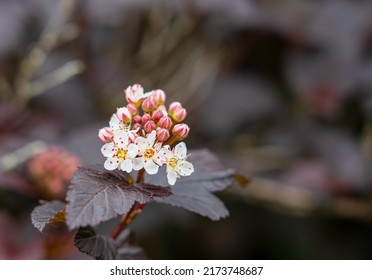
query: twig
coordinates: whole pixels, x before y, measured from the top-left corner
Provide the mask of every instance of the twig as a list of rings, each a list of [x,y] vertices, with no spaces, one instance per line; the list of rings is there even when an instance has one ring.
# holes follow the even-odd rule
[[[28,97],[31,98],[35,97],[62,83],[79,74],[83,72],[85,68],[83,63],[80,61],[70,61],[65,64],[53,72],[42,78],[34,82],[30,82],[27,86]]]
[[[0,158],[0,170],[1,172],[5,172],[11,170],[26,161],[34,155],[41,152],[41,151],[45,150],[46,146],[45,142],[39,141],[36,141],[29,143],[20,148],[13,152],[5,155]]]

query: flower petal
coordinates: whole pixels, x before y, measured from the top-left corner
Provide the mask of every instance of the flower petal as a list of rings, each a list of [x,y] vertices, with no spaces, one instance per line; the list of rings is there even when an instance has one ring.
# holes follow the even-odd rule
[[[191,175],[194,171],[194,169],[193,165],[189,162],[185,161],[180,161],[182,162],[179,162],[175,169],[181,176],[187,176]]]
[[[157,173],[159,169],[159,166],[155,164],[152,160],[146,160],[148,161],[144,161],[144,166],[145,170],[148,174],[152,175]]]
[[[149,146],[153,146],[155,142],[156,138],[156,131],[154,130],[146,137],[148,138],[146,138],[149,145]]]
[[[119,119],[116,114],[113,114],[110,120],[109,125],[112,130],[117,130],[121,129],[123,125]]]
[[[173,186],[175,183],[178,177],[177,173],[172,169],[169,169],[167,173],[167,175],[168,183]]]
[[[143,158],[141,157],[139,158],[134,158],[132,162],[133,166],[133,169],[137,171],[143,168]]]
[[[138,146],[134,144],[129,144],[128,149],[127,148],[128,154],[126,155],[130,158],[135,158],[138,153]]]
[[[169,146],[164,146],[158,153],[163,155],[166,159],[168,159],[172,157],[173,157],[173,153],[169,150]]]
[[[120,163],[120,169],[123,171],[125,171],[129,173],[132,171],[133,167],[132,160],[128,159],[125,160]]]
[[[111,143],[108,143],[102,146],[101,151],[101,152],[105,157],[109,157],[109,158],[113,156],[114,155],[116,151],[115,144],[113,142],[109,142]]]
[[[175,146],[174,152],[175,156],[179,159],[183,159],[186,158],[187,151],[186,144],[183,142],[180,143]]]
[[[125,148],[128,144],[129,140],[128,139],[128,133],[121,130],[114,132],[114,142],[116,143],[118,147]]]
[[[148,142],[145,138],[141,137],[139,137],[136,139],[136,143],[139,151],[142,152],[149,146],[148,143]]]
[[[110,158],[109,158],[105,161],[104,166],[104,168],[107,170],[115,170],[118,166],[120,162],[118,160]]]

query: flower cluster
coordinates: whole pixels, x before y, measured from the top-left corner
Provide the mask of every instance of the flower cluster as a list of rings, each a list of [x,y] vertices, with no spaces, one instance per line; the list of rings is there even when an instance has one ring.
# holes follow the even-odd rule
[[[66,190],[66,187],[78,167],[81,163],[79,158],[63,149],[58,147],[50,147],[32,157],[28,164],[28,172],[36,183],[40,186],[46,195],[50,198],[57,198],[63,196]]]
[[[161,90],[155,90],[145,93],[141,85],[136,84],[128,87],[124,92],[128,105],[117,109],[110,119],[109,126],[99,130],[98,137],[105,143],[101,150],[103,156],[107,158],[104,164],[105,169],[110,170],[118,169],[129,173],[133,170],[138,171],[143,169],[149,174],[156,174],[162,165],[166,165],[168,183],[173,186],[179,176],[189,176],[194,170],[193,165],[187,161],[187,149],[185,143],[180,141],[187,137],[190,129],[187,124],[181,122],[186,118],[187,112],[178,101],[171,103],[168,109],[165,106],[166,94]],[[172,144],[179,142],[176,146],[172,148]]]

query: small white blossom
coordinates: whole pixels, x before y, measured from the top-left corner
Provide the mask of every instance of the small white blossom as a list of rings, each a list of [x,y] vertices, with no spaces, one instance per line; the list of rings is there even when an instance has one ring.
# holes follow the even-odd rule
[[[144,90],[142,86],[138,84],[134,84],[136,85],[130,86],[125,90],[126,99],[128,102],[129,103],[135,104],[141,100],[142,100],[151,95],[151,92],[147,93],[144,93]]]
[[[146,138],[142,137],[137,137],[136,142],[138,149],[138,153],[139,157],[135,158],[133,161],[133,170],[141,170],[143,167],[148,174],[156,174],[159,169],[159,165],[162,165],[165,161],[165,157],[161,154],[158,153],[161,148],[161,143],[155,143],[156,137],[156,131],[152,131]]]
[[[162,148],[160,153],[164,155],[166,159],[167,170],[167,177],[169,185],[174,185],[177,179],[181,176],[189,176],[194,172],[194,168],[191,162],[186,161],[187,155],[187,149],[185,143],[181,142],[175,146],[175,148],[171,151],[168,146]]]
[[[127,130],[127,126],[121,121],[120,120],[116,114],[113,114],[109,122],[110,129],[115,132],[116,131],[123,130]]]
[[[127,132],[121,131],[116,131],[114,134],[114,141],[109,143],[105,144],[101,149],[102,154],[107,158],[104,164],[105,169],[110,170],[114,170],[117,168],[120,170],[125,171],[129,173],[133,170],[133,159],[137,156],[138,149],[136,145],[132,143],[129,144],[129,137]]]

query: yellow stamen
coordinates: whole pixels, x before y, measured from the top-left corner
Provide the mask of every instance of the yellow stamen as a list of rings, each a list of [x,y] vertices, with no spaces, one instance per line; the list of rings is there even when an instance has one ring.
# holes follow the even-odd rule
[[[171,168],[175,168],[177,166],[177,162],[178,162],[177,158],[173,157],[169,159],[168,164]]]
[[[124,159],[125,159],[127,155],[127,151],[124,149],[118,149],[116,153],[117,158]]]

